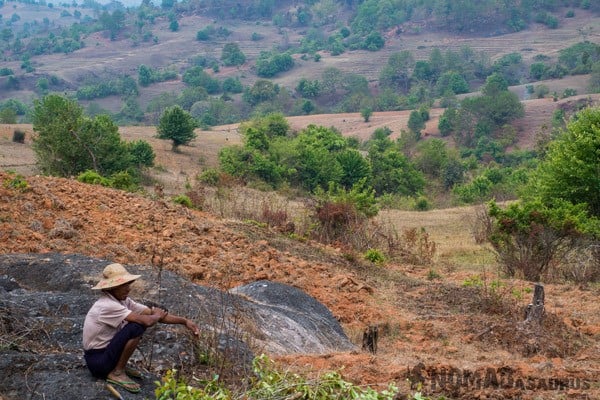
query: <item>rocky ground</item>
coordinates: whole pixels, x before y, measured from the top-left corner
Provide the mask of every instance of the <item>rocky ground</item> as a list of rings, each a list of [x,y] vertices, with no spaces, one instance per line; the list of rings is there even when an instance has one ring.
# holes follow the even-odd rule
[[[341,370],[344,377],[356,383],[382,387],[393,381],[406,393],[416,390],[418,380],[427,392],[465,399],[522,399],[598,398],[600,319],[596,300],[600,290],[597,285],[546,285],[546,317],[541,327],[523,325],[523,308],[531,300],[530,283],[513,280],[498,280],[493,273],[482,275],[482,284],[470,284],[464,271],[448,268],[440,277],[432,276],[428,267],[396,264],[377,267],[343,255],[340,249],[289,239],[277,232],[248,223],[220,219],[202,212],[184,208],[156,195],[144,196],[79,183],[74,180],[0,173],[0,253],[76,253],[101,259],[166,269],[207,287],[229,289],[261,280],[284,283],[298,288],[322,302],[341,324],[349,338],[360,349],[363,329],[375,325],[379,327],[379,346],[376,354],[364,351],[346,351],[323,354],[273,354],[283,367],[310,374],[332,369]]]

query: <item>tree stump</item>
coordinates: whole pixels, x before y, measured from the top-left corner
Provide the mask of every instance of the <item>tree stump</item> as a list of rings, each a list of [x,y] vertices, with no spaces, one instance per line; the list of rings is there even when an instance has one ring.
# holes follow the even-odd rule
[[[534,287],[534,292],[532,302],[526,307],[525,312],[525,323],[528,324],[534,323],[538,325],[541,325],[544,314],[544,303],[545,299],[544,290],[544,286],[540,283],[536,283]]]
[[[378,334],[378,325],[370,325],[364,330],[363,335],[362,346],[363,350],[367,350],[374,354],[375,354],[377,350]]]

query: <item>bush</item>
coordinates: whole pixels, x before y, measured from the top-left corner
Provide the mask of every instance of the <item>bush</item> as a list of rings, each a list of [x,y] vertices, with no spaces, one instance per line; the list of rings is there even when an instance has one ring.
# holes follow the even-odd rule
[[[574,206],[566,202],[557,201],[552,209],[538,201],[530,201],[522,203],[512,203],[506,209],[502,209],[494,202],[489,203],[489,214],[493,223],[488,239],[496,253],[502,269],[510,277],[518,275],[530,281],[538,281],[548,270],[556,260],[562,259],[578,247],[581,235],[576,231],[582,217],[582,206]]]
[[[112,186],[110,180],[102,176],[96,172],[91,170],[87,170],[77,176],[77,181],[88,184],[100,185],[108,187]]]
[[[423,196],[419,196],[416,200],[415,203],[415,210],[420,211],[426,211],[430,209],[431,208],[431,204],[427,198],[428,197]]]
[[[5,179],[3,186],[6,188],[15,189],[22,192],[27,190],[29,189],[29,185],[25,178],[22,175],[18,174],[14,176],[15,177]]]
[[[125,171],[121,171],[114,174],[110,177],[111,187],[122,190],[133,191],[137,189],[137,184],[133,176],[129,172]]]
[[[172,201],[177,204],[183,205],[184,206],[188,208],[193,208],[193,204],[189,196],[185,195],[178,195],[174,197],[173,197]]]
[[[204,171],[198,176],[198,180],[201,182],[211,186],[216,186],[219,184],[220,180],[220,173],[217,169],[211,168]]]
[[[385,258],[382,252],[376,249],[369,249],[365,252],[364,257],[365,259],[375,264],[379,265],[384,263],[385,262]]]

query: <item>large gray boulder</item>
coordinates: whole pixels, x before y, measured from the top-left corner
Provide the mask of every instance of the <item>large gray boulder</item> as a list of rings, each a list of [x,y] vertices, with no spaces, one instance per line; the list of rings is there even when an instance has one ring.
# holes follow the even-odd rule
[[[183,327],[161,324],[147,331],[138,352],[134,353],[133,360],[146,373],[141,392],[135,398],[154,398],[154,382],[166,369],[174,368],[190,372],[202,367],[199,355],[214,351],[226,358],[237,368],[248,373],[254,354],[264,352],[268,354],[323,353],[355,349],[328,308],[295,287],[273,282],[259,281],[226,292],[196,285],[172,272],[142,265],[126,265],[129,272],[143,275],[134,285],[131,297],[139,301],[158,303],[173,313],[192,318],[202,330],[201,340],[194,340]],[[81,333],[85,315],[98,296],[92,288],[108,261],[77,255],[49,254],[0,254],[0,399],[107,399],[108,395],[103,382],[92,377],[85,366],[81,346]]]

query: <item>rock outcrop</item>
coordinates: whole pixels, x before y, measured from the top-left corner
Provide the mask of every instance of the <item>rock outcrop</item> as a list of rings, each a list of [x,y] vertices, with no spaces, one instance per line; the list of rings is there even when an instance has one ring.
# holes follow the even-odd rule
[[[143,275],[134,285],[131,297],[139,301],[157,303],[174,313],[192,318],[201,328],[202,338],[196,342],[182,326],[159,325],[147,331],[139,351],[134,354],[133,361],[148,374],[143,382],[141,398],[153,398],[154,381],[161,372],[171,368],[191,370],[198,364],[199,352],[217,351],[240,367],[248,367],[254,355],[261,351],[269,354],[324,353],[354,349],[338,323],[326,307],[297,288],[279,283],[259,281],[226,292],[212,288],[196,285],[172,272],[142,265],[127,265],[129,272]],[[97,281],[103,268],[110,261],[75,255],[53,254],[0,254],[0,399],[106,399],[108,394],[103,382],[92,378],[84,364],[81,346],[81,334],[84,317],[98,295],[90,289]]]

